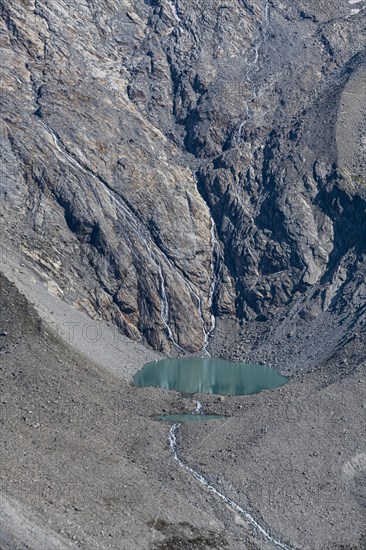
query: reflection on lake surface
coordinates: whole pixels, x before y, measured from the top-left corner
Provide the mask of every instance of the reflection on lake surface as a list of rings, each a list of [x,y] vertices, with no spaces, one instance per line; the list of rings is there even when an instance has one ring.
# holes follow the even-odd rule
[[[199,393],[229,395],[237,395],[252,394],[283,385],[287,382],[287,378],[283,377],[274,369],[258,364],[234,363],[222,359],[206,357],[202,358],[195,357],[180,359],[167,359],[146,364],[133,378],[133,385],[140,387],[158,387],[191,394]]]

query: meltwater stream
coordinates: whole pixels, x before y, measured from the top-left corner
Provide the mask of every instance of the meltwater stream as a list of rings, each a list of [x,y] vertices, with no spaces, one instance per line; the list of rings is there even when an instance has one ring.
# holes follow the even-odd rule
[[[246,119],[242,120],[234,136],[234,142],[236,145],[240,145],[242,137],[242,131],[248,122],[253,119],[254,111],[248,106],[253,104],[258,95],[258,91],[253,81],[252,76],[259,71],[258,63],[260,55],[260,51],[266,43],[269,24],[269,6],[270,8],[269,0],[265,0],[262,10],[262,16],[261,29],[254,44],[254,55],[252,60],[248,59],[248,61],[244,81],[247,83],[250,94],[248,99],[244,100],[244,104],[246,115]]]
[[[209,491],[211,492],[219,498],[233,510],[245,518],[250,525],[266,540],[274,546],[283,550],[293,550],[289,546],[272,537],[270,533],[248,512],[231,499],[219,491],[212,485],[208,481],[207,479],[198,472],[186,464],[179,455],[177,440],[177,434],[180,424],[175,422],[170,428],[168,437],[169,441],[169,446],[175,461]]]
[[[202,349],[203,357],[207,356],[210,357],[210,354],[207,349],[209,343],[209,339],[216,327],[216,318],[213,312],[214,299],[219,282],[220,263],[219,262],[219,244],[216,235],[216,226],[213,218],[211,214],[211,228],[210,232],[211,238],[211,260],[210,264],[212,277],[209,294],[209,309],[211,317],[210,329],[206,330],[203,324],[204,340],[204,344]]]

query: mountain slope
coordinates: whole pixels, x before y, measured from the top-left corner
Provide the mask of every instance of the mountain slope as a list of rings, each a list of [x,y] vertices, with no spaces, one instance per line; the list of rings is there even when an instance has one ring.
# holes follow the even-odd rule
[[[66,2],[54,0],[45,4],[2,3],[3,88],[2,161],[2,230],[32,262],[49,276],[65,299],[94,317],[113,322],[128,335],[167,353],[203,351],[216,326],[229,317],[243,324],[242,336],[232,322],[234,341],[256,332],[272,338],[268,361],[276,362],[276,338],[280,340],[295,328],[301,336],[305,322],[315,339],[319,330],[312,322],[322,315],[333,319],[323,326],[335,333],[326,355],[331,356],[346,334],[363,331],[365,252],[365,11],[346,2],[272,2],[266,0],[223,4],[191,2]],[[311,353],[303,352],[299,365],[311,360]],[[291,356],[300,344],[296,339],[289,349]],[[247,353],[237,346],[236,354]]]

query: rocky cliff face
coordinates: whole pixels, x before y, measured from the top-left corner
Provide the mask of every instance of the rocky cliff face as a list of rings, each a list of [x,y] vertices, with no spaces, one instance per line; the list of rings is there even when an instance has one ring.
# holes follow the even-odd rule
[[[3,102],[1,186],[2,228],[8,242],[20,247],[54,292],[95,316],[113,322],[132,338],[142,340],[167,353],[204,351],[217,323],[228,317],[241,320],[245,327],[283,327],[281,338],[291,322],[300,327],[326,313],[350,327],[362,327],[365,300],[366,198],[366,100],[365,3],[257,0],[222,3],[191,0],[121,1],[15,2],[2,1],[2,96]]]

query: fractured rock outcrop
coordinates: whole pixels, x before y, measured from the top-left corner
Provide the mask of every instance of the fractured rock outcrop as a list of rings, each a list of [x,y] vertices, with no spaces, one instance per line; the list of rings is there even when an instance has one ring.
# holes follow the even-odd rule
[[[11,3],[5,0],[2,5],[3,96],[2,147],[2,228],[5,235],[51,280],[62,297],[91,314],[117,324],[125,333],[167,353],[205,350],[218,318],[229,315],[248,323],[275,320],[305,296],[313,315],[331,308],[359,315],[352,303],[357,277],[365,267],[365,55],[362,34],[366,11],[352,13],[348,2],[272,2],[264,0],[226,4],[191,2],[62,2]]]

